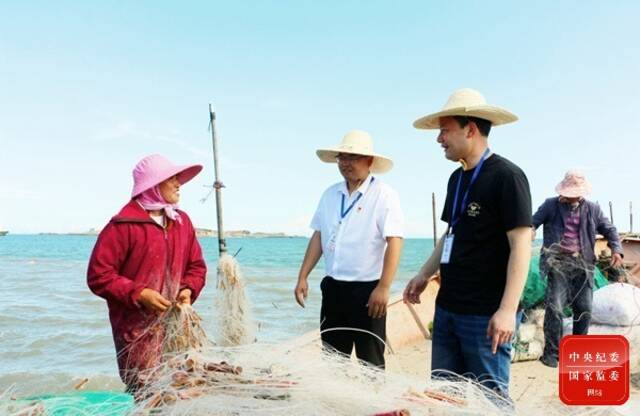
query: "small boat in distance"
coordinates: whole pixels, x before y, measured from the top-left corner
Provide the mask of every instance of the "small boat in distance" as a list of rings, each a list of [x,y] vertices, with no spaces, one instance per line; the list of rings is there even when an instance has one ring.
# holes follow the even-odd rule
[[[5,230],[0,230],[0,236],[4,236],[8,234],[10,232]]]

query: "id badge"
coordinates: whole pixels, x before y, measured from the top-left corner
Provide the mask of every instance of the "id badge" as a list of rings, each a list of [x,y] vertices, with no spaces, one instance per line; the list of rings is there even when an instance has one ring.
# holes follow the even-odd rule
[[[445,238],[443,248],[441,259],[441,264],[447,264],[449,263],[453,245],[454,239],[454,234],[448,234]]]
[[[340,227],[340,223],[338,223],[334,228],[331,234],[330,239],[327,245],[328,250],[332,252],[335,251],[336,245],[337,235]]]

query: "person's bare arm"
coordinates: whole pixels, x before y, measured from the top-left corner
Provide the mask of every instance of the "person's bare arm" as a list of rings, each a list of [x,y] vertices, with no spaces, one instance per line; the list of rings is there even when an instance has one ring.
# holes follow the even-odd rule
[[[503,295],[499,308],[492,317],[487,328],[487,337],[492,338],[492,352],[495,354],[499,345],[506,343],[510,341],[515,330],[516,323],[515,320],[519,303],[527,278],[531,256],[531,227],[518,227],[507,232],[507,235],[510,247],[510,253],[507,268],[507,273],[505,289]]]
[[[382,274],[378,284],[371,294],[368,303],[368,315],[373,318],[380,318],[385,315],[389,298],[389,294],[392,283],[395,276],[400,259],[403,243],[402,237],[386,237],[387,245],[385,250]]]
[[[309,275],[321,257],[322,256],[321,235],[320,231],[315,231],[310,239],[300,270],[298,276],[297,284],[294,290],[295,299],[301,307],[305,307],[305,303],[308,293],[308,284],[307,280]]]
[[[443,247],[446,234],[444,234],[438,242],[434,250],[430,256],[420,269],[414,278],[407,284],[403,293],[403,303],[420,304],[420,295],[426,288],[430,277],[434,275],[439,270]]]

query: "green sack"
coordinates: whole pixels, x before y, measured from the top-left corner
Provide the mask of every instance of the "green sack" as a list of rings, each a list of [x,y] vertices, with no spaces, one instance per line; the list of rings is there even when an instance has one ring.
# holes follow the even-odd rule
[[[531,259],[527,280],[521,299],[521,305],[525,310],[543,304],[547,284],[546,277],[541,277],[539,267],[540,255],[538,254],[534,254]],[[596,267],[594,274],[594,290],[598,289],[608,284],[608,281],[599,268]]]
[[[48,416],[84,416],[89,415],[112,416],[123,416],[128,414],[134,409],[134,401],[132,396],[126,393],[107,391],[80,391],[74,392],[55,394],[48,394],[29,397],[21,400],[23,402],[33,402],[41,403],[44,407]]]

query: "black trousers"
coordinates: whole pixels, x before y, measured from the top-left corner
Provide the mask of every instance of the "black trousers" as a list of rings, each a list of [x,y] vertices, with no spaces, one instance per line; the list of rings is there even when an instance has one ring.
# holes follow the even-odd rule
[[[367,304],[371,293],[378,284],[378,280],[369,282],[346,282],[336,280],[327,275],[321,282],[322,301],[320,321],[321,337],[323,344],[327,347],[331,347],[344,354],[350,355],[355,344],[356,356],[360,359],[380,368],[384,369],[385,365],[384,352],[385,346],[381,340],[386,340],[386,315],[381,318],[375,319],[369,317]],[[369,333],[355,330],[343,329],[332,330],[332,328],[351,328],[368,331],[376,335],[375,337]]]
[[[545,314],[543,327],[545,339],[544,356],[557,359],[559,346],[562,337],[564,310],[568,305],[573,313],[573,335],[584,335],[588,334],[591,318],[594,281],[593,274],[581,256],[561,255],[549,256],[549,262],[552,266],[549,271],[545,296]]]

